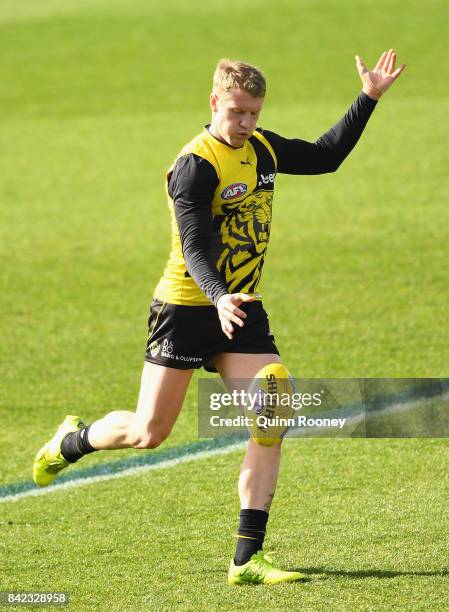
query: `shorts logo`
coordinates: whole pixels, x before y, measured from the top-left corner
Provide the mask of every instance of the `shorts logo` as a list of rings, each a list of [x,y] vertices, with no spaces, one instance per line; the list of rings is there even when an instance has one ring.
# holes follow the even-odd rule
[[[193,363],[203,362],[203,357],[195,357],[182,355],[178,355],[174,353],[174,343],[172,340],[164,339],[162,343],[162,347],[158,344],[155,354],[151,353],[154,358],[158,353],[160,348],[162,348],[161,353],[161,357],[164,357],[171,360],[181,361]],[[157,345],[157,342],[152,343]],[[152,347],[150,344],[150,351]]]
[[[174,349],[173,345],[173,341],[170,341],[166,339],[165,338],[162,345],[162,349],[161,356],[164,357],[172,357],[172,354]]]
[[[150,345],[149,347],[150,351],[152,357],[156,357],[159,352],[160,348],[158,341],[153,341]]]
[[[258,182],[258,186],[261,186],[262,184],[267,185],[271,183],[273,183],[274,185],[275,173],[270,173],[272,174],[265,175],[261,174],[260,177],[260,181]]]
[[[224,189],[221,194],[221,198],[224,200],[231,200],[244,195],[248,191],[248,186],[243,183],[234,183]]]

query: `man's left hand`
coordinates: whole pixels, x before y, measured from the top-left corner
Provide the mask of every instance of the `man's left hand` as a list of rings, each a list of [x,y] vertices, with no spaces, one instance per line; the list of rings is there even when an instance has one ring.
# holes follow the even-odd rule
[[[401,64],[395,71],[396,53],[393,48],[388,51],[385,51],[381,56],[375,67],[372,71],[368,70],[362,59],[357,55],[355,56],[358,71],[363,84],[363,90],[365,94],[377,101],[381,96],[400,75],[407,65]]]

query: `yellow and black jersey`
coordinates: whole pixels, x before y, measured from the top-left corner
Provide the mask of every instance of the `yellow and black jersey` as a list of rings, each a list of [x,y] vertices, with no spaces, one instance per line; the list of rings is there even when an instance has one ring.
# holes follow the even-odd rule
[[[172,248],[165,271],[155,290],[155,299],[175,304],[197,306],[216,304],[221,294],[238,292],[255,293],[260,279],[270,233],[274,184],[277,172],[289,174],[319,174],[335,171],[356,144],[377,102],[361,92],[342,119],[314,143],[298,139],[287,139],[267,130],[257,129],[241,148],[235,149],[212,136],[207,127],[182,149],[167,173],[166,186],[172,226]]]

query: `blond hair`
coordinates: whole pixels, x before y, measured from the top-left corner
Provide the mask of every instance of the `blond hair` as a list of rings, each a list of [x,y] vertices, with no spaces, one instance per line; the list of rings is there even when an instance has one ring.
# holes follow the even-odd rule
[[[239,89],[243,90],[255,98],[265,96],[266,88],[266,81],[259,69],[249,64],[239,61],[235,61],[227,59],[221,59],[218,63],[213,76],[213,91],[216,93],[225,93],[235,89]]]

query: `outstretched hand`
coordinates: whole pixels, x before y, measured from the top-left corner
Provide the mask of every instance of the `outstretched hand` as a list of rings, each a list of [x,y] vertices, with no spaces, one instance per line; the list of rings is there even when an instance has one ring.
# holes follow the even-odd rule
[[[393,48],[382,54],[374,69],[369,71],[360,56],[356,55],[356,63],[359,74],[363,84],[363,91],[370,97],[377,100],[391,85],[400,75],[407,65],[401,64],[395,71],[396,53]]]

